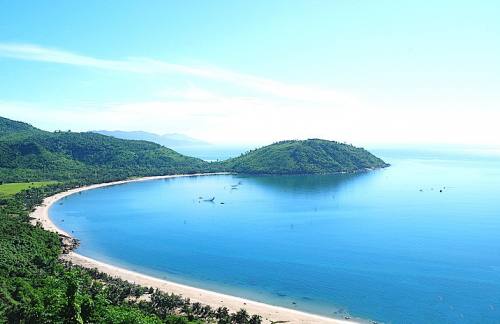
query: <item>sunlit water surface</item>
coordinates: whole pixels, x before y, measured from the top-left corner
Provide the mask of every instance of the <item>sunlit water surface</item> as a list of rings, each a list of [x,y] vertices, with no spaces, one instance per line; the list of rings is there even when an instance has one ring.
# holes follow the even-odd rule
[[[279,305],[335,317],[349,315],[390,323],[500,323],[500,162],[497,158],[425,156],[380,152],[392,166],[386,169],[355,175],[271,176],[252,177],[232,175],[192,177],[132,183],[83,192],[66,198],[51,208],[51,216],[55,223],[81,240],[78,252],[89,257],[182,283]],[[214,196],[214,202],[203,201]]]

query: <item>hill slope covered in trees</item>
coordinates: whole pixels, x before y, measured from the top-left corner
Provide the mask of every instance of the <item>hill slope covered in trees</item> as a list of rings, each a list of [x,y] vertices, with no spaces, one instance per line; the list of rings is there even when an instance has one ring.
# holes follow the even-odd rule
[[[143,176],[182,173],[207,172],[211,171],[210,164],[200,159],[193,158],[182,155],[170,149],[157,144],[145,141],[125,140],[89,132],[80,133],[68,132],[46,132],[27,124],[0,117],[0,180],[6,182],[44,180],[90,179],[106,181],[125,178],[133,176]]]
[[[363,149],[336,142],[317,139],[298,141],[283,141],[254,150],[235,158],[216,163],[209,163],[199,159],[185,156],[163,146],[147,141],[120,139],[90,132],[77,133],[73,132],[49,132],[38,129],[28,124],[0,117],[0,181],[11,182],[46,180],[58,180],[62,181],[91,179],[95,182],[122,179],[130,177],[186,173],[225,171],[252,174],[313,174],[345,172],[354,172],[388,166],[385,162]]]
[[[310,139],[308,140],[300,140],[282,141],[254,150],[235,158],[224,161],[220,163],[226,170],[239,173],[256,174],[321,174],[345,172],[356,172],[370,169],[381,168],[389,165],[366,150],[349,145],[336,142],[318,139]]]

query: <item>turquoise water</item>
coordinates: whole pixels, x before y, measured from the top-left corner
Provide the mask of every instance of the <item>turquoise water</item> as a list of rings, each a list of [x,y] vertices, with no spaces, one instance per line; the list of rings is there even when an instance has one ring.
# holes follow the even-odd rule
[[[390,168],[356,175],[244,177],[235,175],[192,177],[132,183],[83,192],[66,198],[51,208],[51,216],[55,223],[82,240],[78,253],[170,280],[297,309],[335,317],[347,315],[390,323],[500,323],[500,162],[497,158],[427,156],[423,159],[383,151],[383,157],[392,164]],[[215,202],[206,202],[198,197],[215,198]]]

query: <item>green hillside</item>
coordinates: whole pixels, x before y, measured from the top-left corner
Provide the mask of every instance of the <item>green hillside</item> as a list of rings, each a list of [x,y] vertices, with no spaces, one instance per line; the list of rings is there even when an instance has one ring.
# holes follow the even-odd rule
[[[6,136],[10,134],[22,132],[37,132],[38,130],[30,125],[26,123],[11,120],[6,118],[0,117],[0,136]]]
[[[388,165],[364,149],[336,142],[317,139],[298,141],[283,141],[251,151],[236,158],[216,163],[209,163],[200,159],[184,156],[170,149],[154,143],[145,141],[119,139],[90,132],[79,133],[71,132],[49,132],[38,129],[28,124],[0,117],[0,182],[16,182],[54,180],[62,181],[73,180],[97,182],[107,181],[131,177],[183,173],[226,171],[251,174],[320,174],[344,172],[354,172],[383,167]]]
[[[27,124],[0,117],[0,180],[6,182],[16,182],[42,180],[58,180],[91,179],[95,181],[105,181],[137,176],[159,175],[177,173],[191,173],[211,170],[210,164],[199,159],[188,157],[157,144],[145,141],[123,140],[94,133],[54,132],[42,131]]]
[[[345,172],[355,172],[384,167],[389,165],[366,150],[349,145],[331,141],[316,139],[310,139],[308,140],[301,140],[283,141],[266,146],[249,152],[238,157],[220,163],[223,169],[239,173],[256,174],[323,174]]]

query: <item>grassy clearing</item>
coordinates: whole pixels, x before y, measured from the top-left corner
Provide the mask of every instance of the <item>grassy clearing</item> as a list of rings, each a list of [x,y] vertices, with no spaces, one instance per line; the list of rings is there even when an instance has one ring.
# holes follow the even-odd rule
[[[31,182],[15,183],[11,183],[1,184],[0,187],[0,197],[4,198],[12,196],[19,192],[30,188],[34,188],[41,187],[57,183],[56,181],[43,181],[41,182]]]

